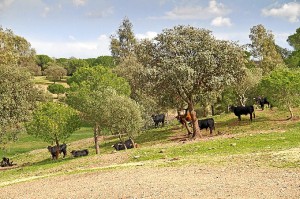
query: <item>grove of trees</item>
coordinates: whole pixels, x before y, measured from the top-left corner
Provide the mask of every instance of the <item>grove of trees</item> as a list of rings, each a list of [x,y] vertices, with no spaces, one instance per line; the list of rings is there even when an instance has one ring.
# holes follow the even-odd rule
[[[10,30],[0,29],[0,141],[1,147],[17,137],[17,133],[24,129],[24,123],[29,134],[34,135],[50,143],[54,142],[58,145],[66,140],[80,125],[81,119],[93,126],[96,153],[100,153],[98,137],[107,133],[122,136],[133,136],[151,121],[151,115],[163,112],[169,109],[179,109],[187,108],[192,116],[193,139],[202,137],[198,124],[197,110],[210,106],[214,115],[214,106],[218,107],[219,112],[226,111],[228,105],[240,105],[253,104],[253,97],[262,96],[267,97],[272,104],[279,108],[287,108],[293,118],[292,109],[300,105],[298,97],[300,94],[298,78],[300,74],[300,27],[296,30],[295,34],[289,36],[287,41],[295,49],[291,51],[277,46],[274,39],[274,35],[261,24],[251,27],[249,36],[251,43],[247,45],[242,46],[235,42],[216,39],[211,31],[206,29],[180,25],[167,29],[162,30],[155,38],[139,40],[135,37],[132,24],[126,16],[115,34],[111,36],[111,43],[110,47],[112,56],[100,56],[96,58],[82,59],[72,58],[52,58],[47,55],[36,55],[35,51],[26,39],[16,35]],[[31,78],[38,75],[45,75],[50,81],[58,82],[67,77],[68,89],[53,83],[48,89],[53,93],[66,93],[65,99],[58,102],[47,102],[46,98],[35,88]]]

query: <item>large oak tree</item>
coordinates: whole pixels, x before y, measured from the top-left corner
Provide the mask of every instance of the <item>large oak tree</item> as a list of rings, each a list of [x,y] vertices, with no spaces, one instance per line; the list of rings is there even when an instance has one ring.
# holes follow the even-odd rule
[[[138,47],[149,50],[140,49],[139,51],[144,53],[144,60],[143,64],[145,68],[143,71],[143,79],[145,79],[145,85],[152,88],[151,93],[162,99],[171,100],[171,98],[183,101],[187,104],[192,117],[193,131],[193,138],[201,137],[201,135],[195,110],[194,109],[196,103],[200,100],[203,93],[208,93],[222,90],[224,86],[231,84],[235,82],[244,75],[245,61],[244,51],[236,43],[215,39],[209,30],[196,28],[191,26],[177,26],[171,29],[166,29],[151,42],[146,42]]]

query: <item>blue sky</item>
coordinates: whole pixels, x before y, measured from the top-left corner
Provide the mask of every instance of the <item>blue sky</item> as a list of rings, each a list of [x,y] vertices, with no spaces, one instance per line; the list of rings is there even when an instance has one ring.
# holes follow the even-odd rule
[[[272,31],[275,37],[275,42],[282,47],[291,49],[286,40],[288,36],[294,34],[300,26],[300,0],[0,0],[0,25],[5,28],[13,29],[14,33],[27,39],[36,50],[38,54],[45,54],[55,58],[66,57],[88,58],[97,57],[103,55],[110,55],[109,45],[111,35],[115,34],[124,18],[127,16],[133,25],[133,31],[138,38],[153,38],[156,34],[160,33],[166,28],[171,28],[177,25],[189,25],[201,28],[209,29],[216,38],[236,41],[242,44],[250,43],[249,36],[251,28],[256,25],[261,24],[268,30]]]

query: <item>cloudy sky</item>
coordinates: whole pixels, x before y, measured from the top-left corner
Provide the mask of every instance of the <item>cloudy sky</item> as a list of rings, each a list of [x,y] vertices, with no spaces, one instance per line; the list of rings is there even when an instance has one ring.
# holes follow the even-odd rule
[[[109,37],[114,34],[119,27],[124,18],[127,16],[133,25],[133,31],[138,38],[153,37],[164,29],[173,27],[177,25],[189,25],[200,28],[205,28],[211,30],[213,35],[219,39],[224,39],[238,42],[242,44],[250,43],[249,38],[250,28],[261,23],[267,30],[271,30],[275,36],[276,43],[282,47],[291,49],[286,40],[288,36],[294,34],[300,26],[300,0],[0,0],[0,27],[12,29],[15,34],[23,37],[31,43],[32,47],[36,49],[37,54],[45,54],[55,58],[66,57],[89,58],[104,55],[110,55],[109,45],[110,41]]]

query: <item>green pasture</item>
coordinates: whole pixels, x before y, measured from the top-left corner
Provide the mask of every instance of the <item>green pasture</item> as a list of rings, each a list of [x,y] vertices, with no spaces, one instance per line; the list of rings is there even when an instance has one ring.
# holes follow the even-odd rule
[[[153,128],[140,133],[134,137],[135,142],[139,144],[139,148],[115,152],[111,145],[119,141],[117,137],[107,135],[100,139],[100,154],[96,156],[93,141],[93,129],[90,127],[83,127],[74,133],[66,142],[68,146],[68,152],[74,149],[80,149],[87,148],[90,152],[89,156],[78,158],[72,158],[69,152],[65,159],[52,160],[49,153],[46,148],[49,144],[41,141],[25,133],[21,134],[19,140],[9,146],[6,152],[1,151],[1,156],[5,155],[20,166],[13,169],[0,171],[2,175],[0,182],[0,187],[10,183],[15,183],[15,179],[22,181],[31,180],[36,178],[76,173],[81,172],[91,172],[95,170],[115,169],[119,169],[127,165],[164,166],[194,165],[205,164],[217,165],[219,166],[248,161],[252,164],[259,164],[265,166],[277,167],[300,168],[300,121],[299,117],[300,109],[295,111],[296,118],[293,120],[285,120],[288,113],[283,111],[267,109],[263,111],[257,110],[255,119],[251,123],[248,116],[242,116],[242,121],[238,122],[237,118],[231,113],[214,116],[216,128],[213,136],[209,136],[209,131],[202,130],[203,138],[198,140],[189,140],[186,136],[186,130],[174,120],[168,123],[165,127]],[[125,157],[119,164],[113,163],[102,166],[96,166],[101,165],[105,162],[104,157],[108,156],[113,159],[120,155]]]

